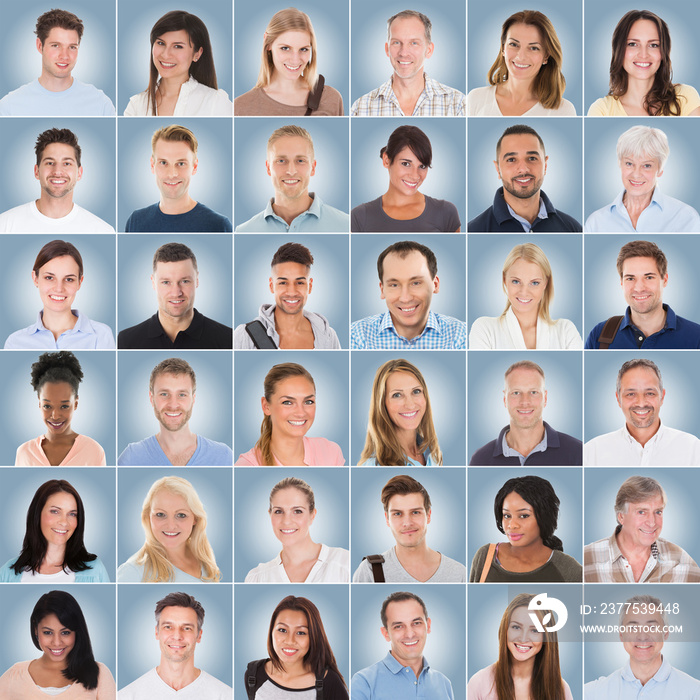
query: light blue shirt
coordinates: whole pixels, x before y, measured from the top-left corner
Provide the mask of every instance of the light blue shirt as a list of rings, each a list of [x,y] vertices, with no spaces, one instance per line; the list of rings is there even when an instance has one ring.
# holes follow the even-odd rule
[[[520,465],[524,466],[525,462],[530,455],[537,452],[545,452],[547,449],[547,433],[545,429],[543,440],[539,443],[529,452],[527,456],[524,456],[516,450],[508,445],[506,437],[508,431],[504,432],[502,439],[502,452],[504,457],[516,457],[520,460]]]
[[[426,658],[423,656],[423,667],[417,679],[413,670],[400,664],[389,652],[382,660],[356,673],[352,678],[350,700],[406,700],[410,698],[425,700],[453,700],[454,696],[451,684],[448,678],[438,671],[431,669]]]
[[[584,232],[608,232],[641,233],[674,232],[700,232],[700,216],[695,209],[679,200],[663,194],[657,185],[654,190],[650,204],[643,210],[638,219],[636,229],[632,224],[629,214],[623,203],[624,189],[612,203],[596,211],[589,216],[584,225]]]
[[[629,660],[624,667],[607,676],[585,684],[584,689],[584,700],[668,700],[672,698],[679,700],[700,700],[700,681],[683,672],[672,667],[664,658],[661,666],[654,676],[644,685],[633,675]]]
[[[532,228],[535,222],[531,223],[526,219],[517,214],[506,201],[507,208],[511,216],[521,224],[524,232],[528,233],[532,231]],[[543,198],[540,196],[540,205],[536,220],[548,219],[548,214]]]
[[[115,341],[111,328],[106,324],[90,320],[85,314],[81,314],[77,309],[72,309],[72,314],[78,318],[74,327],[62,333],[56,340],[53,333],[43,325],[42,312],[38,313],[36,322],[28,327],[12,333],[5,342],[4,349],[45,349],[72,350],[95,349],[115,349]]]
[[[118,466],[160,466],[169,467],[173,466],[161,447],[155,435],[138,442],[129,444],[120,455],[118,459]],[[233,466],[233,455],[231,449],[226,444],[207,439],[201,435],[197,435],[197,446],[186,466]]]
[[[37,79],[5,95],[0,101],[0,116],[115,116],[115,108],[109,97],[102,91],[92,85],[84,83],[74,79],[72,84],[68,89],[61,91],[52,91],[45,89]]]
[[[127,582],[130,583],[139,583],[143,582],[143,574],[145,565],[136,563],[137,554],[134,554],[125,562],[118,567],[117,574],[117,581],[121,583]],[[185,583],[202,582],[201,575],[197,578],[173,566],[173,575],[172,582]]]
[[[316,194],[310,193],[312,204],[308,209],[300,214],[289,224],[281,217],[275,214],[272,206],[274,199],[270,199],[265,210],[235,228],[235,232],[314,232],[337,233],[348,233],[350,224],[349,215],[323,202]]]
[[[383,313],[372,316],[353,322],[351,326],[351,349],[390,349],[394,350],[415,349],[431,350],[444,349],[466,349],[466,340],[467,334],[466,323],[455,318],[430,311],[425,328],[420,335],[410,340],[398,334],[395,328],[390,314],[388,310]]]

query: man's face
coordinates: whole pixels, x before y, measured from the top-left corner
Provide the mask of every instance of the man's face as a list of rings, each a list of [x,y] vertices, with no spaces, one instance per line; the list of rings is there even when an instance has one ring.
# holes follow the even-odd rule
[[[77,31],[55,27],[49,31],[43,45],[38,37],[36,41],[37,50],[42,54],[42,75],[47,75],[53,78],[62,79],[69,78],[77,60],[80,41]]]
[[[423,75],[424,61],[432,55],[434,48],[434,44],[427,41],[423,22],[418,17],[402,17],[393,21],[389,29],[389,39],[385,46],[385,51],[390,60],[394,72],[399,78],[410,79],[417,75]]]
[[[404,337],[412,338],[420,334],[426,325],[433,295],[439,292],[439,277],[432,278],[424,254],[414,250],[403,257],[396,253],[389,253],[383,260],[383,277],[380,283],[381,297],[386,303],[397,331]]]
[[[651,368],[639,366],[626,371],[621,379],[619,393],[616,393],[616,398],[629,426],[639,429],[658,427],[660,423],[660,409],[663,404],[666,390],[661,390],[658,377]]]
[[[494,162],[499,177],[502,181],[504,189],[513,196],[519,199],[528,199],[538,194],[542,185],[546,171],[548,157],[546,157],[537,137],[531,134],[513,134],[503,138],[498,155],[498,160]]]
[[[655,259],[651,257],[632,257],[624,261],[621,281],[624,297],[631,310],[637,314],[649,314],[657,310],[662,303],[663,290],[668,281],[668,272],[662,277],[659,272]]]
[[[156,178],[156,183],[162,198],[172,200],[182,199],[189,196],[189,189],[191,178],[197,173],[198,160],[186,141],[167,141],[163,139],[158,139],[155,145],[154,153],[151,157],[151,169]]]
[[[34,165],[34,176],[40,182],[41,188],[50,198],[60,199],[71,194],[76,184],[82,178],[83,168],[78,166],[74,148],[68,144],[60,143],[52,143],[44,148],[39,165]]]
[[[424,542],[427,534],[427,527],[430,522],[431,510],[426,511],[423,497],[419,492],[402,495],[395,495],[390,499],[385,516],[386,522],[392,533],[398,546],[412,548],[419,546]]]
[[[305,306],[308,296],[312,288],[313,279],[309,275],[311,270],[304,264],[292,262],[286,262],[275,265],[272,269],[272,275],[269,279],[269,287],[275,298],[276,309],[283,313],[293,315],[300,314]]]
[[[168,606],[163,609],[155,631],[156,638],[159,642],[161,653],[161,659],[165,659],[170,662],[180,663],[188,660],[194,655],[196,644],[201,642],[202,630],[198,629],[197,614],[192,608],[176,606]]]
[[[639,503],[627,503],[627,513],[618,513],[618,521],[622,527],[621,531],[629,541],[633,542],[634,546],[647,549],[657,540],[661,533],[663,525],[663,518],[664,504],[661,496],[657,495]]]
[[[148,393],[156,417],[163,428],[170,432],[176,432],[185,427],[191,418],[195,397],[195,393],[190,376],[186,374],[162,373],[156,376],[153,387],[153,391]]]
[[[504,404],[509,414],[511,428],[529,429],[542,424],[542,414],[547,402],[547,392],[544,386],[544,379],[538,371],[525,367],[520,367],[512,371],[506,378],[504,394]]]
[[[283,136],[275,141],[269,149],[266,163],[267,173],[271,176],[276,202],[293,201],[308,195],[310,179],[315,173],[316,162],[311,144],[305,138],[297,136]]]
[[[648,606],[632,603],[623,620],[625,631],[620,633],[620,638],[623,643],[623,647],[630,657],[630,661],[639,664],[653,664],[658,662],[665,641],[668,637],[668,631],[663,631],[664,622],[660,613],[655,611],[651,613],[647,612]]]
[[[159,313],[172,320],[180,319],[188,316],[193,310],[195,299],[195,291],[198,286],[198,274],[191,259],[174,262],[157,262],[155,271],[151,277],[153,289],[156,291],[158,303]]]
[[[391,654],[404,666],[408,666],[422,658],[423,652],[430,630],[431,622],[430,618],[426,618],[422,606],[416,600],[410,599],[403,601],[393,601],[388,604],[386,610],[387,626],[381,628],[383,636],[391,645]]]

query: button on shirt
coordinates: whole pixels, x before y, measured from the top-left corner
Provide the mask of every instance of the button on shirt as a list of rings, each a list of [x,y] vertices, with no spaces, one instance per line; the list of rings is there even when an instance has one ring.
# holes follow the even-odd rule
[[[351,349],[422,349],[426,350],[449,349],[466,349],[466,323],[454,318],[429,311],[426,327],[419,336],[409,339],[399,335],[394,326],[390,313],[386,312],[365,318],[352,323],[351,330]]]
[[[466,96],[461,92],[430,78],[424,74],[425,86],[418,98],[411,116],[466,116]],[[392,77],[387,82],[354,102],[351,109],[351,116],[406,116],[400,106],[399,101],[393,90],[392,83]]]
[[[545,452],[547,448],[547,432],[545,429],[543,439],[529,452],[527,456],[524,456],[516,450],[508,445],[506,437],[508,432],[504,433],[502,440],[502,452],[504,457],[516,457],[520,460],[520,465],[524,466],[525,462],[530,455],[537,452]]]
[[[265,210],[242,224],[236,226],[236,232],[321,232],[332,233],[341,232],[348,233],[350,224],[349,215],[323,202],[315,193],[310,193],[312,200],[311,206],[305,211],[300,214],[289,224],[273,210],[274,198],[270,199]]]
[[[44,326],[42,318],[42,311],[38,314],[36,322],[27,328],[12,333],[7,339],[4,346],[5,349],[57,349],[61,350],[104,349],[115,349],[115,343],[112,331],[106,324],[90,320],[85,314],[81,314],[77,309],[73,309],[72,314],[78,318],[74,327],[62,333],[56,340],[53,333]]]
[[[430,668],[427,659],[423,656],[423,667],[417,679],[413,670],[400,664],[389,652],[384,659],[358,672],[353,676],[351,686],[351,700],[392,700],[414,698],[424,700],[453,700],[454,696],[451,684],[448,678],[441,673]]]
[[[524,232],[528,233],[532,231],[533,225],[536,225],[539,220],[547,219],[548,217],[547,210],[543,198],[540,198],[540,207],[535,221],[531,223],[526,219],[520,216],[512,209],[510,205],[506,203],[509,212],[513,218],[521,224]]]

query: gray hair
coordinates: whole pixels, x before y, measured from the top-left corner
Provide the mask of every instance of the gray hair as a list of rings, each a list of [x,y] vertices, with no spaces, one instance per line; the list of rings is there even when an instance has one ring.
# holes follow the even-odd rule
[[[431,43],[431,34],[432,24],[429,18],[423,13],[413,10],[404,10],[394,15],[387,20],[387,41],[391,40],[391,25],[396,19],[407,18],[411,18],[411,17],[419,19],[423,23],[425,34],[427,44]]]
[[[665,507],[667,503],[667,498],[664,489],[658,481],[650,477],[636,476],[631,476],[620,487],[616,496],[615,505],[615,515],[628,513],[630,503],[640,503],[649,498],[656,496],[660,496]]]
[[[636,359],[628,360],[622,365],[618,373],[616,383],[616,391],[619,396],[620,395],[622,378],[624,374],[628,371],[639,367],[643,367],[652,370],[656,375],[658,379],[660,391],[663,392],[663,383],[661,373],[659,367],[651,360],[644,358],[638,358]]]
[[[621,608],[619,623],[623,627],[625,618],[631,606],[645,606],[648,608],[653,608],[660,613],[664,627],[668,622],[667,615],[662,601],[658,598],[648,594],[640,594],[630,597]]]
[[[663,170],[670,151],[666,134],[661,129],[645,126],[637,125],[624,132],[619,138],[617,144],[617,159],[621,163],[624,157],[649,158],[655,159],[659,165],[659,170]]]

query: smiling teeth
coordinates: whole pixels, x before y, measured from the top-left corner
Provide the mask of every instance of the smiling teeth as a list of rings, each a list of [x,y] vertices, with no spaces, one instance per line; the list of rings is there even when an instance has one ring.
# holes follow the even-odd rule
[[[516,648],[517,649],[522,652],[524,653],[530,651],[531,649],[531,647],[529,647],[517,644],[518,643],[514,643]]]
[[[281,529],[281,532],[284,534],[292,534],[296,532],[296,529]]]
[[[174,67],[177,64],[173,63],[166,63],[161,61],[160,63],[163,67],[168,68]]]
[[[180,534],[181,533],[175,532],[171,532],[163,531],[163,534],[167,536],[176,536]]]
[[[513,61],[513,65],[514,65],[518,68],[528,68],[531,66],[528,64],[521,64],[514,62]]]
[[[296,421],[290,420],[288,421],[291,425],[296,426],[302,426],[307,422],[306,420]]]
[[[65,649],[56,650],[52,649],[49,649],[50,653],[53,655],[58,656],[64,653]]]
[[[413,646],[417,644],[418,642],[418,640],[414,640],[416,641],[408,641],[404,642],[404,645],[409,646]]]
[[[398,414],[405,418],[411,418],[415,417],[418,413],[417,409],[416,411],[409,412],[405,413],[402,413]]]
[[[410,313],[416,310],[417,306],[413,306],[411,307],[399,307],[402,312],[406,313]]]

